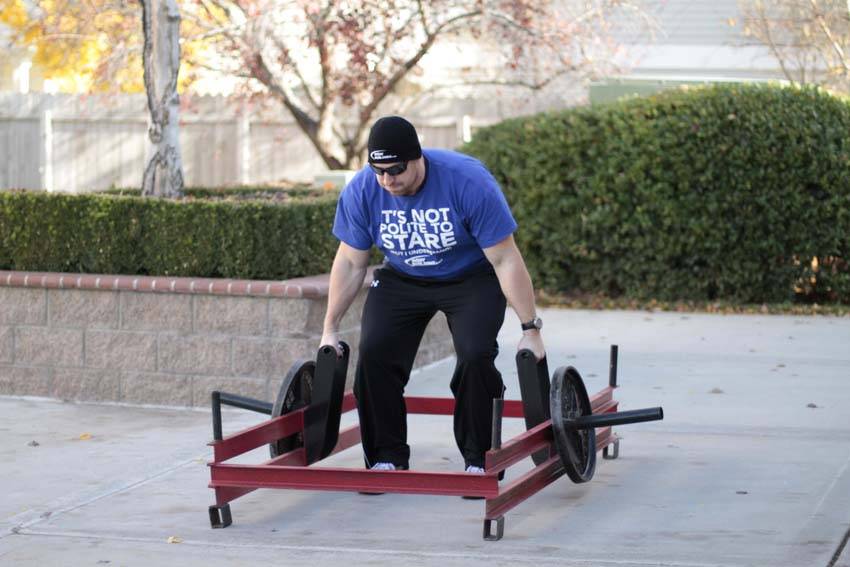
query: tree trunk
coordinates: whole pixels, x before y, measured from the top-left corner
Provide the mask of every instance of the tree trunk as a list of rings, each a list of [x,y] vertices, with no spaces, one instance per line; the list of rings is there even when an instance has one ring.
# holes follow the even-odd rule
[[[179,30],[180,14],[175,0],[139,0],[143,13],[142,19],[144,38],[143,60],[144,64],[144,80],[150,116],[149,133],[150,145],[142,182],[142,194],[146,196],[179,197],[183,195],[183,182],[182,163],[179,140],[179,97],[177,93],[177,83],[180,61]]]
[[[320,114],[316,136],[316,146],[320,148],[322,156],[327,166],[331,169],[342,169],[349,168],[351,164],[345,151],[344,143],[335,132],[335,127],[343,130],[343,125],[338,123],[337,119],[334,113],[336,104],[332,101],[327,103],[327,106],[324,112]]]

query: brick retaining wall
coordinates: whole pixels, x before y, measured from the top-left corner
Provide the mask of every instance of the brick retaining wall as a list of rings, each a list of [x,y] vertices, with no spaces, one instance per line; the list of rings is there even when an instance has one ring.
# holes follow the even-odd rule
[[[208,406],[210,392],[217,389],[272,401],[288,368],[299,358],[315,358],[327,302],[327,275],[276,282],[233,280],[42,273],[0,271],[0,395],[44,396],[70,400],[103,401],[182,406]],[[444,317],[439,313],[428,327],[416,361],[417,367],[454,354]],[[359,332],[359,318],[366,292],[365,286],[341,324],[341,338],[354,348],[351,361],[355,361]]]

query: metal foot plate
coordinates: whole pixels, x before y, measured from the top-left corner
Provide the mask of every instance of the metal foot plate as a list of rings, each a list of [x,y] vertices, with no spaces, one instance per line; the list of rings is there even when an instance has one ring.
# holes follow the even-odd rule
[[[619,438],[610,445],[606,446],[603,450],[603,459],[609,460],[613,460],[617,458],[619,454]]]
[[[222,506],[209,506],[209,515],[212,528],[224,528],[232,524],[232,518],[229,503]]]
[[[483,527],[483,539],[490,541],[497,541],[503,538],[504,532],[504,516],[500,516],[496,519],[485,519]],[[492,525],[494,521],[496,524],[496,532],[492,533]]]

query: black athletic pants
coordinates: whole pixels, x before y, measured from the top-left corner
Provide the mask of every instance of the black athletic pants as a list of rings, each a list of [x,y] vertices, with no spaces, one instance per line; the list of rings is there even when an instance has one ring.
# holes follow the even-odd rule
[[[457,356],[457,362],[450,386],[455,399],[454,430],[456,441],[466,465],[484,466],[484,454],[491,446],[492,398],[502,397],[504,389],[501,375],[493,364],[498,352],[497,336],[504,319],[506,301],[492,268],[455,281],[428,281],[406,277],[386,267],[376,270],[363,311],[359,351],[354,390],[357,399],[362,441],[367,467],[379,462],[390,462],[401,468],[408,468],[410,449],[407,443],[407,416],[403,395],[424,330],[437,311],[445,312]]]

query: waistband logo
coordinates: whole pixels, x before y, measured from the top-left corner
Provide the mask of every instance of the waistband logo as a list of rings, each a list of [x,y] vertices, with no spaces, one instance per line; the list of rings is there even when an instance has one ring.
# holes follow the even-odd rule
[[[431,256],[419,255],[421,256],[416,256],[405,259],[404,262],[407,266],[415,267],[434,266],[442,263],[443,259],[435,259]]]

